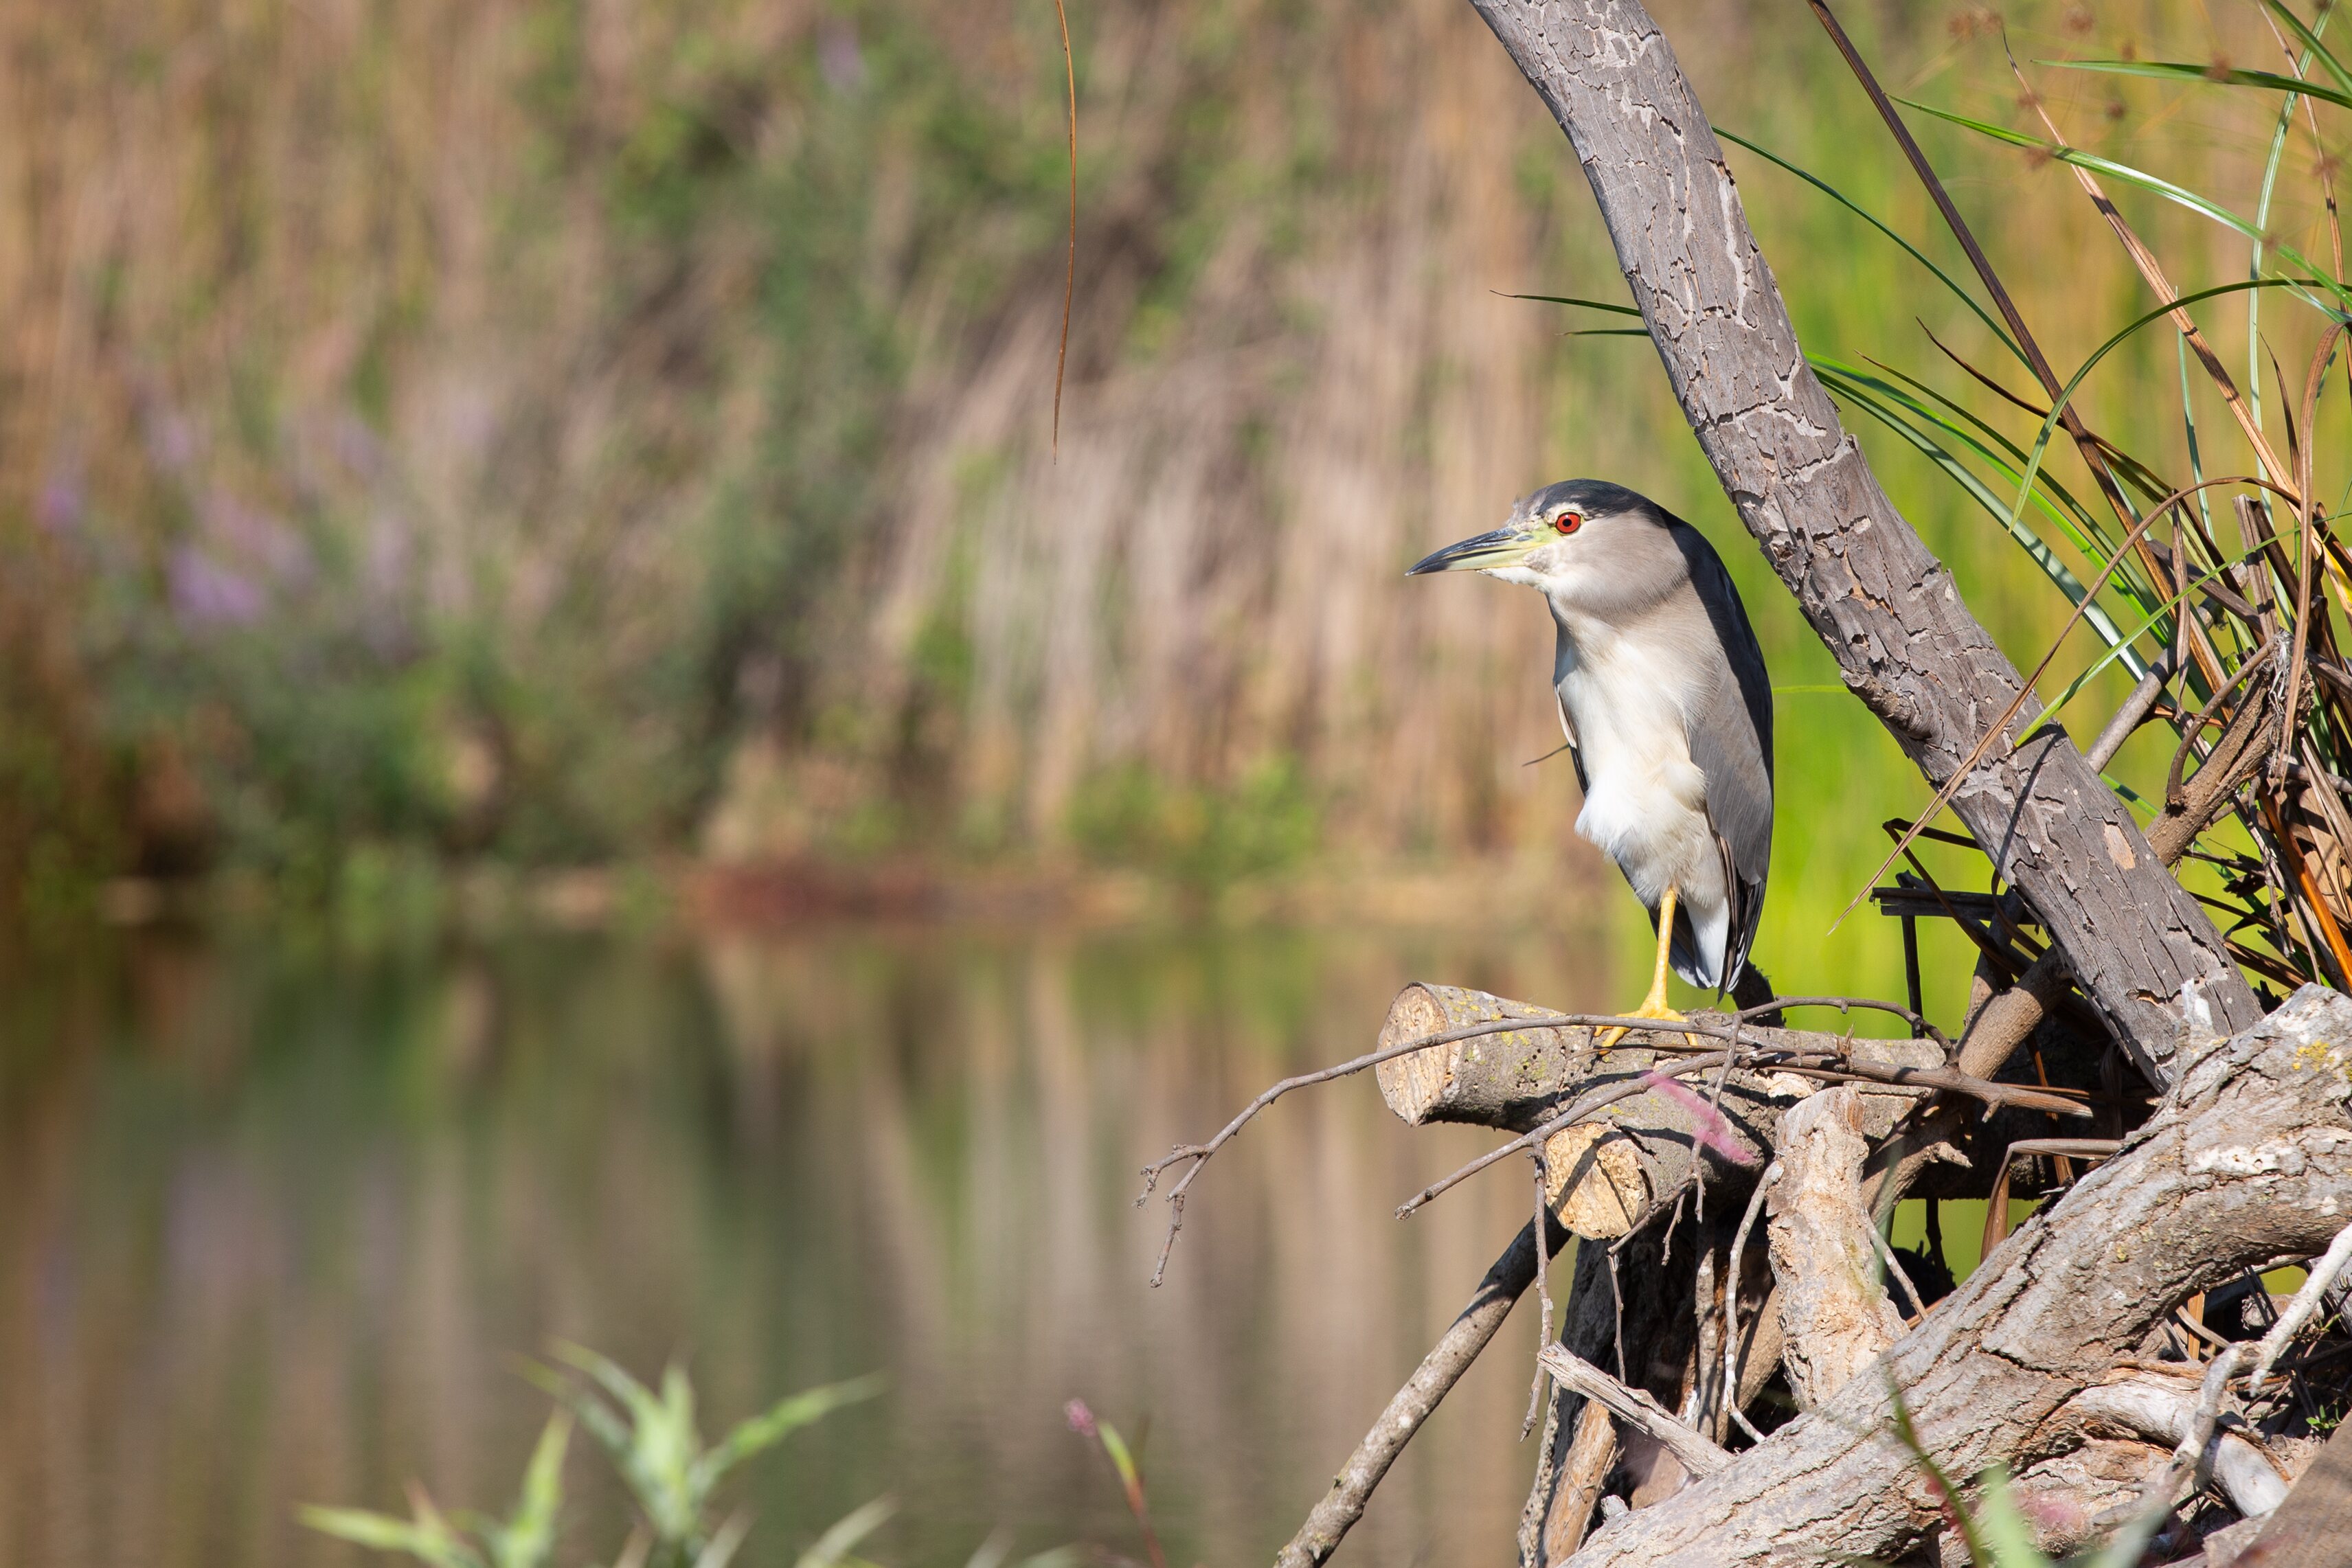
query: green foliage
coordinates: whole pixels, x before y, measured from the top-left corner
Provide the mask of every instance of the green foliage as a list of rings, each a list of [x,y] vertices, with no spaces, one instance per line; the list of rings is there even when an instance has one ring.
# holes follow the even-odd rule
[[[1242,877],[1283,870],[1303,862],[1320,843],[1320,806],[1302,769],[1294,760],[1280,758],[1256,766],[1231,790],[1173,783],[1139,762],[1109,769],[1092,777],[1076,791],[1068,809],[1066,830],[1073,844],[1093,860],[1153,866],[1197,886],[1214,887]]]
[[[572,1374],[531,1364],[525,1374],[560,1402],[533,1451],[514,1511],[504,1521],[466,1512],[446,1517],[421,1487],[412,1487],[410,1519],[362,1510],[309,1506],[298,1511],[302,1523],[327,1535],[380,1552],[402,1553],[436,1568],[543,1568],[552,1561],[563,1495],[562,1469],[575,1419],[603,1448],[637,1504],[641,1520],[614,1561],[614,1568],[728,1568],[748,1537],[751,1516],[742,1510],[719,1519],[715,1493],[731,1471],[833,1411],[877,1394],[882,1380],[870,1376],[804,1390],[736,1425],[716,1443],[705,1445],[697,1430],[695,1391],[681,1367],[666,1368],[658,1392],[641,1384],[610,1359],[578,1346],[558,1343],[552,1352]],[[879,1568],[856,1549],[895,1514],[897,1503],[887,1496],[869,1500],[830,1525],[795,1559],[795,1568]],[[1005,1568],[1011,1539],[1000,1532],[973,1553],[969,1568]],[[1017,1568],[1074,1568],[1078,1556],[1066,1547],[1025,1557]],[[1116,1434],[1105,1433],[1139,1509],[1141,1482]]]
[[[514,1510],[506,1521],[463,1514],[463,1530],[445,1519],[421,1487],[412,1489],[412,1518],[406,1521],[369,1511],[310,1506],[299,1511],[302,1523],[331,1536],[383,1552],[403,1552],[436,1568],[540,1568],[551,1559],[562,1495],[562,1469],[573,1423],[567,1413],[560,1409],[551,1416],[534,1449]]]
[[[1153,1568],[1166,1568],[1165,1554],[1150,1519],[1144,1479],[1139,1459],[1114,1426],[1097,1417],[1083,1400],[1072,1399],[1065,1406],[1066,1418],[1073,1432],[1096,1441],[1108,1458],[1120,1481],[1127,1504],[1136,1521]]]
[[[717,1443],[705,1447],[697,1427],[694,1389],[681,1366],[666,1368],[657,1394],[609,1359],[583,1347],[558,1343],[553,1352],[578,1377],[537,1365],[529,1375],[572,1413],[605,1453],[628,1487],[653,1537],[652,1568],[720,1568],[732,1551],[728,1532],[711,1523],[713,1493],[732,1469],[842,1406],[871,1397],[881,1389],[878,1375],[805,1390],[737,1425]],[[835,1525],[827,1535],[839,1562],[854,1541],[880,1523],[888,1512],[871,1504]]]
[[[562,1499],[562,1469],[575,1418],[609,1458],[637,1504],[643,1522],[618,1561],[640,1568],[727,1568],[749,1532],[748,1514],[716,1519],[715,1493],[732,1470],[834,1410],[878,1393],[881,1380],[872,1376],[803,1391],[738,1424],[715,1444],[705,1446],[697,1428],[695,1391],[681,1366],[667,1367],[656,1394],[609,1359],[579,1346],[557,1343],[553,1353],[577,1376],[533,1364],[526,1375],[560,1402],[533,1451],[513,1513],[504,1521],[470,1514],[445,1518],[421,1487],[411,1489],[412,1517],[406,1520],[362,1510],[305,1506],[298,1517],[323,1533],[379,1551],[403,1552],[436,1568],[541,1568],[551,1559]],[[895,1505],[878,1498],[836,1521],[798,1559],[798,1568],[875,1568],[852,1549],[889,1518]]]

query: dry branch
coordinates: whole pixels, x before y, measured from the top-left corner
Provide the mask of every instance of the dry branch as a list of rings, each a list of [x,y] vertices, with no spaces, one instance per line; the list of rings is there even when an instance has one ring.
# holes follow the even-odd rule
[[[1714,1185],[1735,1176],[1743,1186],[1773,1150],[1773,1127],[1782,1112],[1824,1079],[1875,1081],[1893,1090],[1951,1089],[1984,1101],[2080,1115],[2083,1106],[2020,1086],[1971,1080],[1943,1066],[1943,1051],[1930,1040],[1863,1039],[1745,1024],[1702,1013],[1684,1027],[1710,1040],[1735,1034],[1745,1052],[1716,1093],[1711,1072],[1705,1090],[1645,1082],[1651,1074],[1689,1065],[1680,1032],[1642,1036],[1602,1055],[1594,1051],[1596,1028],[1566,1014],[1462,988],[1416,983],[1398,994],[1383,1028],[1378,1079],[1386,1103],[1406,1123],[1464,1122],[1527,1134],[1551,1127],[1568,1108],[1607,1092],[1622,1096],[1593,1118],[1547,1132],[1542,1145],[1556,1211],[1568,1228],[1591,1239],[1620,1237],[1658,1200],[1693,1182]],[[1866,1092],[1865,1136],[1882,1137],[1916,1101],[1916,1092]],[[1394,1053],[1392,1042],[1421,1038],[1444,1041],[1419,1051]]]
[[[2193,1435],[2199,1395],[2196,1383],[2140,1373],[2094,1386],[2071,1400],[2062,1416],[2097,1429],[2119,1432],[2171,1448],[2181,1444]],[[2257,1448],[2232,1432],[2221,1432],[2211,1438],[2206,1458],[2219,1489],[2242,1517],[2257,1517],[2273,1511],[2287,1494],[2287,1483]]]
[[[1668,1413],[1649,1395],[1631,1388],[1560,1345],[1547,1345],[1539,1354],[1539,1363],[1564,1387],[1606,1407],[1620,1419],[1636,1427],[1671,1452],[1691,1476],[1705,1476],[1722,1469],[1732,1458],[1723,1448]]]
[[[1944,785],[1977,747],[1984,716],[2007,711],[2021,691],[2019,673],[1962,604],[1949,576],[1887,499],[1802,355],[1718,144],[1664,37],[1637,0],[1472,0],[1568,134],[1587,173],[1630,287],[1685,411],[1727,494],[1859,695],[1935,784]],[[2250,1025],[2260,1010],[2217,930],[2149,848],[2130,813],[2029,696],[2005,740],[1971,768],[1952,806],[2066,954],[2076,976],[2152,1082],[2168,1083],[2182,1017],[2196,1010],[2224,1030]]]
[[[1277,1556],[1277,1568],[1314,1568],[1327,1561],[1361,1515],[1370,1495],[1410,1439],[1500,1329],[1514,1304],[1533,1281],[1538,1266],[1535,1224],[1531,1220],[1491,1267],[1465,1307],[1382,1412],[1297,1531]],[[1555,1249],[1564,1238],[1547,1237]]]
[[[2335,1237],[2323,1257],[2312,1265],[2305,1284],[2261,1342],[2249,1380],[2251,1387],[2258,1392],[2281,1353],[2330,1296],[2336,1279],[2352,1260],[2352,1225],[2348,1225]]]
[[[2308,987],[2268,1019],[2232,1040],[2206,1040],[2179,1052],[2180,1079],[2156,1114],[2118,1154],[2032,1219],[1883,1358],[1885,1377],[1903,1389],[1923,1442],[1948,1473],[1969,1477],[1997,1460],[2019,1469],[2064,1445],[2064,1410],[2189,1296],[2282,1256],[2314,1256],[2332,1240],[2352,1196],[2352,998]],[[1705,1481],[1608,1527],[1585,1544],[1579,1564],[1699,1564],[1830,1560],[1843,1553],[1880,1556],[1916,1547],[1941,1521],[1937,1498],[1911,1458],[1889,1439],[1889,1381],[1865,1375]]]

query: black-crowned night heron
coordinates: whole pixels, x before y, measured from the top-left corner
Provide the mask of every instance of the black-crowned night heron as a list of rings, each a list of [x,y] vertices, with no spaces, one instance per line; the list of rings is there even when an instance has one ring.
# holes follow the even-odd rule
[[[1765,894],[1770,851],[1773,797],[1772,711],[1768,672],[1743,606],[1717,554],[1697,530],[1636,493],[1607,482],[1581,479],[1553,484],[1517,501],[1506,526],[1441,549],[1412,567],[1412,575],[1468,570],[1542,591],[1557,627],[1552,684],[1584,799],[1576,831],[1612,858],[1651,915],[1659,939],[1651,992],[1631,1016],[1670,1019],[1664,980],[1669,966],[1689,984],[1761,1001],[1771,994],[1759,975],[1740,985]]]

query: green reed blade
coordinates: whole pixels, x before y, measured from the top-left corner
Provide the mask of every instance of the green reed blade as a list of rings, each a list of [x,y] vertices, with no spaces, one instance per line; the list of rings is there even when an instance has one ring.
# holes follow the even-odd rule
[[[2002,323],[1999,322],[1969,291],[1898,232],[1827,182],[1757,143],[1717,126],[1715,134],[1762,158],[1815,187],[1895,243],[1941,282],[1973,312],[2021,364],[2028,362]]]
[[[2259,227],[2200,193],[2136,168],[2071,147],[2046,142],[2017,131],[1908,99],[1897,99],[1907,107],[2012,146],[2039,152],[2057,161],[2080,167],[2146,191],[2186,207],[2252,240],[2263,237]],[[2295,280],[2295,294],[2332,319],[2345,319],[2345,305],[2352,305],[2352,290],[2322,276],[2321,269],[2294,247],[2280,243],[2275,248],[2282,257],[2313,276]],[[2314,287],[2335,296],[2343,303],[2332,308],[2305,291]]]
[[[1869,384],[1842,374],[1833,362],[1813,361],[1830,389],[1874,416],[1916,448],[2005,527],[2011,538],[2074,604],[2081,604],[2085,597],[2084,585],[2050,546],[1947,447],[1904,419],[1885,400],[1873,394]],[[2120,631],[2103,607],[2094,603],[2084,611],[2084,618],[2111,647],[2122,644]],[[2054,521],[2060,521],[2045,498],[2036,495],[2035,500]],[[2136,673],[2145,673],[2136,654],[2124,654]],[[1974,447],[1989,462],[1998,462],[1979,446]],[[1955,438],[1968,443],[1966,433],[1954,431]]]
[[[2352,73],[2321,40],[2318,30],[2315,28],[2281,0],[2263,0],[2266,5],[2284,26],[2296,37],[2326,69],[2347,94],[2352,94]],[[2327,16],[2325,13],[2321,17],[2320,27],[2325,26]]]
[[[2041,60],[2036,63],[2059,68],[2256,89],[2311,97],[2352,110],[2352,94],[2326,88],[2294,78],[2275,73],[2202,66],[2178,62],[2138,62],[2116,60],[2079,61]]]
[[[1630,305],[1612,303],[1577,297],[1505,292],[1501,297],[1519,300],[1551,303],[1583,308],[1615,314],[1640,316],[1638,308]]]

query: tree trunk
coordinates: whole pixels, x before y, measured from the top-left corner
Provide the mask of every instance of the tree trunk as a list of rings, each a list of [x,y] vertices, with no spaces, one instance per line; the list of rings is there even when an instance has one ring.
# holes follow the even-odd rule
[[[1720,149],[1665,37],[1637,0],[1472,0],[1567,133],[1587,173],[1630,287],[1695,434],[1742,519],[1842,667],[1844,678],[1937,786],[1949,779],[2021,688],[2020,674],[1963,605],[1950,577],[1888,501],[1803,356]],[[2031,697],[1957,793],[1951,805],[2065,953],[2078,980],[2153,1083],[2168,1084],[2183,1021],[2226,1031],[2252,1025],[2260,1009],[2209,919],[2163,866],[2129,814],[2055,725],[2037,732],[2042,709]]]

